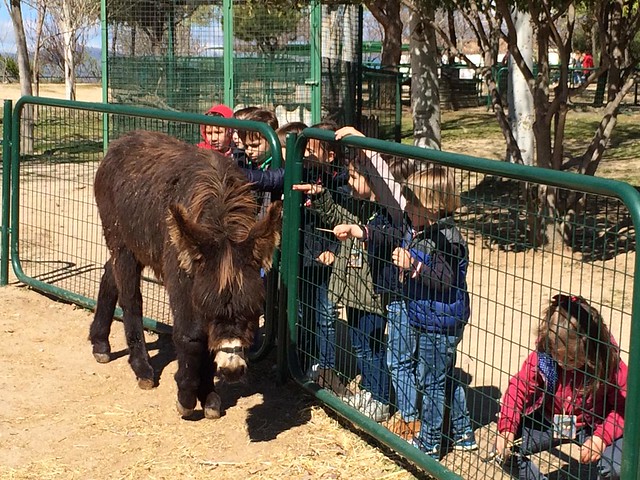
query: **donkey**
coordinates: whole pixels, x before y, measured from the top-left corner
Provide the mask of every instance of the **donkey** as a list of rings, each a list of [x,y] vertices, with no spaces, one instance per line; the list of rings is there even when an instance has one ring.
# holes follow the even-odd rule
[[[214,388],[215,373],[230,382],[242,379],[247,367],[245,353],[252,342],[264,302],[265,291],[259,270],[270,268],[273,253],[280,239],[282,202],[274,202],[263,219],[258,222],[256,200],[244,175],[235,162],[215,152],[204,150],[158,132],[134,131],[112,142],[96,173],[94,184],[94,193],[110,257],[104,266],[95,313],[89,335],[95,359],[102,364],[110,361],[109,335],[117,301],[121,307],[130,363],[141,389],[150,389],[156,385],[144,339],[140,283],[143,267],[149,266],[167,289],[173,320],[173,338],[178,364],[175,378],[178,387],[177,410],[184,417],[191,415],[199,399],[206,418],[220,418],[222,401]]]

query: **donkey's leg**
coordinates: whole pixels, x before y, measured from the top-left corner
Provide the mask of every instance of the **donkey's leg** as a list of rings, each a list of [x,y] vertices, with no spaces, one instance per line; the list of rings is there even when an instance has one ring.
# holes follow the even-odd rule
[[[149,362],[149,357],[145,341],[142,317],[142,297],[140,286],[142,267],[135,258],[132,252],[127,249],[121,249],[113,259],[113,266],[119,292],[119,301],[123,311],[123,318],[126,340],[129,350],[129,362],[137,378],[139,387],[143,389],[151,389],[155,384],[153,370]]]
[[[94,319],[90,326],[89,339],[92,342],[94,358],[100,363],[106,363],[110,361],[110,353],[111,349],[109,341],[110,330],[113,320],[113,316],[118,297],[118,291],[113,272],[111,258],[105,263],[104,272],[100,284]]]
[[[221,400],[219,395],[215,392],[214,383],[215,370],[216,368],[213,355],[209,351],[207,347],[205,350],[205,356],[201,365],[200,373],[201,377],[198,397],[202,405],[205,417],[211,419],[216,419],[221,417]]]
[[[183,417],[188,416],[193,412],[200,392],[201,370],[203,363],[208,356],[206,337],[194,323],[185,327],[184,322],[189,319],[177,314],[174,308],[174,331],[173,335],[178,367],[175,377],[178,389],[177,410]]]
[[[201,380],[201,371],[209,357],[207,335],[203,327],[194,314],[191,299],[190,284],[186,278],[182,278],[182,270],[172,269],[179,272],[177,277],[166,277],[165,283],[169,296],[173,319],[173,337],[178,367],[175,377],[178,389],[177,408],[179,413],[184,417],[189,416],[195,408],[198,398],[202,399]],[[213,379],[210,384],[213,389]]]

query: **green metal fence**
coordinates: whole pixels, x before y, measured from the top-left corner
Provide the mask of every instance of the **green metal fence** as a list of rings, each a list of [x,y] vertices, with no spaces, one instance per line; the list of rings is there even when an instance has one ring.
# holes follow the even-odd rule
[[[201,124],[221,125],[229,128],[258,131],[269,141],[274,169],[281,165],[281,147],[275,132],[265,124],[261,123],[127,106],[67,101],[37,97],[22,97],[16,104],[12,115],[11,202],[11,261],[18,280],[39,290],[90,309],[94,308],[103,267],[108,256],[93,195],[93,177],[107,145],[106,139],[113,139],[131,130],[142,129],[158,131],[185,137],[185,132],[198,131]],[[142,289],[144,300],[145,327],[163,333],[171,332],[171,315],[167,297],[161,282],[154,278],[152,273],[144,271]],[[275,329],[275,313],[278,281],[276,268],[268,283],[269,290],[263,342],[254,357],[260,357],[271,347]],[[29,123],[23,116],[30,108],[35,114],[31,130],[25,128]],[[9,208],[5,202],[2,214],[8,214]],[[105,134],[104,124],[109,126]]]
[[[407,433],[397,416],[377,424],[369,404],[357,403],[355,393],[362,399],[363,388],[377,388],[371,378],[383,378],[379,362],[371,358],[366,372],[360,366],[352,344],[367,325],[354,323],[353,307],[374,312],[364,295],[349,296],[347,289],[332,291],[333,280],[329,279],[329,298],[337,302],[338,316],[332,320],[336,333],[327,335],[327,318],[317,316],[324,308],[306,290],[327,280],[315,269],[305,269],[302,242],[310,236],[320,238],[328,232],[305,228],[298,211],[302,208],[330,209],[327,198],[306,197],[290,187],[304,181],[307,168],[300,159],[307,138],[333,144],[333,133],[309,128],[295,145],[292,141],[287,156],[287,201],[283,238],[283,276],[288,294],[289,368],[298,382],[334,410],[438,478],[512,478],[495,462],[489,461],[497,433],[496,416],[509,381],[532,350],[543,309],[554,294],[581,295],[600,311],[620,347],[621,358],[629,365],[622,478],[638,478],[638,423],[633,411],[638,402],[638,285],[634,280],[638,265],[635,227],[640,219],[640,194],[626,183],[517,165],[357,137],[348,137],[338,145],[339,152],[345,146],[347,158],[372,157],[372,151],[381,153],[393,172],[411,159],[418,168],[429,169],[436,165],[446,166],[456,179],[461,206],[448,221],[457,225],[468,245],[469,261],[467,281],[471,302],[471,317],[458,347],[457,364],[448,379],[462,381],[478,450],[466,452],[452,448],[456,434],[443,427],[442,458],[438,463],[406,441]],[[587,468],[578,462],[579,448],[574,442],[531,457],[541,470],[554,478],[587,479]],[[338,186],[330,191],[334,203],[358,214],[360,219],[345,223],[366,224],[373,211],[360,209],[342,198]],[[348,278],[348,262],[354,258],[354,246],[337,251],[332,276]],[[379,332],[369,338],[372,350],[388,349],[387,337]],[[335,351],[335,363],[317,373],[329,351]],[[390,390],[390,413],[399,408],[397,394]],[[333,229],[337,219],[329,215],[319,228]],[[418,396],[425,404],[431,397],[429,391],[418,386]],[[364,170],[366,179],[374,185],[375,172]],[[552,211],[541,201],[545,197],[558,208]],[[390,262],[369,252],[369,261]],[[341,255],[347,256],[347,268],[339,268]],[[411,359],[413,366],[421,358],[417,352]],[[322,339],[329,338],[330,348],[323,346]],[[420,339],[424,331],[414,330]],[[372,208],[379,208],[380,198]]]
[[[103,89],[106,102],[153,107],[195,113],[206,112],[213,104],[224,103],[234,109],[250,106],[257,106],[275,111],[281,124],[299,120],[311,125],[328,118],[342,125],[351,125],[394,140],[401,118],[396,116],[395,91],[396,76],[375,74],[362,69],[362,7],[348,2],[344,4],[314,0],[305,4],[297,2],[266,2],[254,0],[212,0],[193,2],[165,0],[159,3],[136,2],[112,8],[107,0],[102,0],[103,52]],[[362,83],[386,86],[390,82],[391,93],[376,104],[361,101]]]
[[[632,408],[638,404],[638,288],[635,278],[638,262],[635,227],[640,219],[639,193],[624,183],[440,152],[359,137],[349,137],[335,144],[332,132],[308,128],[301,137],[288,137],[283,243],[280,276],[272,279],[271,288],[280,287],[281,296],[270,290],[271,310],[280,301],[280,313],[289,312],[278,324],[267,318],[267,336],[263,343],[263,352],[278,329],[278,360],[299,383],[333,409],[438,478],[509,478],[496,462],[487,462],[496,434],[496,413],[509,381],[533,347],[542,307],[557,293],[581,295],[600,311],[620,347],[621,357],[629,366],[622,478],[639,478],[638,439],[640,428]],[[450,449],[454,436],[443,429],[442,458],[439,463],[407,442],[397,415],[379,423],[352,406],[349,391],[362,394],[364,380],[352,346],[352,310],[340,307],[332,346],[337,358],[330,370],[337,382],[317,382],[315,366],[322,356],[313,290],[324,279],[303,268],[301,212],[314,201],[290,190],[293,184],[310,179],[308,172],[319,166],[302,160],[306,140],[317,140],[336,151],[336,166],[342,159],[363,161],[377,151],[400,177],[413,166],[445,165],[454,175],[462,205],[452,216],[468,245],[469,261],[467,280],[471,301],[471,316],[458,349],[458,359],[452,376],[464,384],[471,423],[479,449],[471,452]],[[280,148],[274,133],[261,124],[141,108],[26,97],[18,101],[9,122],[12,126],[10,143],[5,135],[3,145],[11,150],[11,175],[8,179],[7,156],[3,156],[3,183],[11,182],[10,223],[4,220],[9,214],[6,191],[3,205],[3,236],[10,234],[12,268],[20,281],[62,299],[93,308],[106,254],[92,193],[93,174],[104,153],[105,139],[126,127],[181,132],[202,123],[257,130],[269,139],[276,163]],[[573,479],[586,478],[586,468],[576,460],[578,445],[570,444],[532,457],[544,472]],[[149,275],[143,286],[147,327],[164,331],[170,323],[165,294],[159,283]],[[351,199],[337,185],[328,192],[349,211]],[[379,331],[369,339],[375,351],[386,349],[387,333]],[[394,388],[390,388],[390,414],[398,407]],[[329,234],[317,228],[331,228],[328,224],[314,229],[311,238]],[[347,251],[348,261],[358,261],[358,252]],[[348,388],[337,396],[336,385]],[[369,171],[367,178],[373,183],[376,173]],[[337,251],[336,266],[343,254]]]

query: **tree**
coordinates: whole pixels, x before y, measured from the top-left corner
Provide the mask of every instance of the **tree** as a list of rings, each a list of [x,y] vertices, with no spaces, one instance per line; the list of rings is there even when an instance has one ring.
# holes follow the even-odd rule
[[[533,99],[526,80],[513,61],[509,61],[508,94],[509,124],[516,142],[519,148],[520,156],[517,161],[526,165],[534,165],[534,139],[533,135],[534,113]],[[528,67],[533,70],[533,31],[530,13],[514,10],[515,26],[517,30],[517,44]],[[506,158],[510,159],[508,153]]]
[[[438,56],[435,31],[435,9],[429,0],[415,0],[411,11],[410,28],[411,73],[411,104],[413,112],[414,126],[414,145],[427,148],[441,149],[441,118],[437,60]]]
[[[301,19],[303,6],[294,0],[275,1],[253,0],[248,0],[234,11],[234,35],[247,42],[255,42],[262,52],[266,54],[273,53],[287,43],[289,35],[296,32]]]
[[[29,56],[23,20],[20,0],[10,0],[9,3],[5,0],[5,4],[10,14],[14,31],[17,51],[18,67],[20,76],[21,96],[32,95],[32,73],[29,62]],[[33,106],[27,105],[23,110],[21,126],[21,148],[24,153],[31,153],[33,150]]]
[[[55,22],[59,33],[62,39],[62,51],[64,63],[65,94],[67,99],[75,101],[76,75],[76,61],[78,56],[82,56],[82,52],[78,52],[85,30],[99,19],[100,3],[92,0],[50,0],[48,4],[51,15]]]

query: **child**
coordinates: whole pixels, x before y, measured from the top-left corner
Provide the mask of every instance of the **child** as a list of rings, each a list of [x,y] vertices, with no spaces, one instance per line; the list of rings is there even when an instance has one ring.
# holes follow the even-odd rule
[[[427,169],[415,172],[407,180],[404,193],[409,224],[400,226],[374,224],[337,226],[334,230],[339,239],[354,236],[372,244],[385,245],[392,250],[391,258],[399,279],[387,308],[389,315],[387,358],[399,413],[409,429],[420,426],[413,439],[413,445],[436,459],[440,459],[440,448],[445,404],[450,405],[454,450],[473,450],[477,448],[467,408],[464,388],[453,375],[456,358],[456,349],[470,314],[466,277],[468,261],[467,246],[459,231],[446,216],[451,214],[458,206],[459,199],[456,193],[455,181],[446,168],[430,164]],[[418,415],[417,394],[419,390],[423,396],[422,407]],[[393,273],[386,269],[386,280],[389,285]]]
[[[210,125],[201,125],[200,130],[202,141],[196,145],[200,148],[214,150],[226,156],[231,156],[232,152],[231,147],[231,141],[232,131],[226,127]],[[204,115],[227,118],[231,118],[233,114],[232,110],[227,106],[220,104],[211,107]]]
[[[346,389],[336,370],[335,328],[338,317],[337,305],[330,299],[328,285],[332,267],[339,245],[332,236],[318,229],[326,227],[319,213],[311,208],[305,208],[303,212],[302,227],[302,252],[300,291],[302,348],[307,357],[314,355],[316,362],[309,366],[309,377],[338,395],[345,395]],[[335,145],[314,139],[310,139],[306,147],[303,172],[303,181],[310,184],[321,185],[336,194],[337,203],[341,204],[347,193],[344,189],[347,179],[346,173],[343,169],[334,167],[338,152]],[[321,122],[311,127],[327,130],[336,131],[337,125],[332,122]],[[317,356],[313,353],[313,347],[307,344],[306,338],[314,331]],[[312,198],[306,198],[303,204],[307,207],[312,206]],[[309,358],[303,358],[303,368],[305,363]]]
[[[582,297],[559,294],[554,296],[544,314],[538,329],[535,350],[526,359],[521,369],[511,380],[502,400],[495,450],[496,457],[504,459],[513,451],[520,479],[547,479],[529,457],[533,453],[543,451],[567,441],[572,441],[580,445],[580,462],[586,464],[598,462],[598,479],[620,479],[626,391],[627,367],[620,358],[619,349],[599,313]],[[517,437],[522,440],[518,447],[512,447]]]
[[[383,338],[386,325],[381,298],[375,291],[367,254],[362,242],[351,239],[343,242],[339,251],[335,257],[329,281],[329,295],[332,302],[346,306],[350,327],[351,340],[358,369],[361,374],[360,392],[345,399],[349,404],[377,422],[385,421],[389,416],[389,375],[386,365]],[[348,183],[352,190],[353,200],[347,209],[335,203],[329,191],[320,185],[304,184],[294,185],[293,189],[313,196],[312,207],[317,210],[326,225],[331,226],[348,222],[364,222],[379,209],[375,198],[361,164],[355,158],[348,163],[349,178]]]
[[[259,170],[254,170],[247,168],[243,169],[249,181],[255,190],[267,192],[271,192],[271,197],[277,199],[282,197],[284,186],[284,178],[285,174],[284,167],[280,167],[275,169]],[[276,132],[282,148],[282,159],[284,163],[286,156],[286,136],[290,133],[299,133],[307,127],[303,122],[291,122],[279,128]]]
[[[272,156],[267,139],[256,131],[252,131],[240,130],[238,133],[240,141],[244,146],[246,158],[246,167],[254,169],[266,170],[270,167]],[[257,109],[245,114],[243,120],[262,122],[270,126],[274,131],[278,129],[279,125],[276,115],[272,111],[264,109]]]

